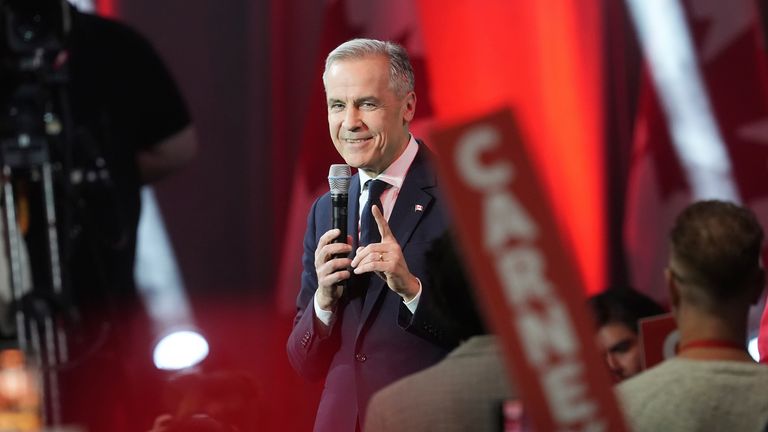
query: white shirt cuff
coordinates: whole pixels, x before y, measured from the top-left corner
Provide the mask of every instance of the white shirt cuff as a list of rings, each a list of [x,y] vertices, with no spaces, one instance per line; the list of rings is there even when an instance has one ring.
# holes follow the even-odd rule
[[[416,309],[417,309],[420,298],[422,291],[422,286],[421,281],[417,278],[416,278],[419,284],[419,290],[415,297],[409,301],[404,301],[405,306],[407,307],[412,314],[415,314]]]
[[[333,312],[324,310],[320,308],[317,298],[317,291],[313,297],[313,300],[315,315],[320,322],[326,326],[330,326],[330,323],[333,316]]]

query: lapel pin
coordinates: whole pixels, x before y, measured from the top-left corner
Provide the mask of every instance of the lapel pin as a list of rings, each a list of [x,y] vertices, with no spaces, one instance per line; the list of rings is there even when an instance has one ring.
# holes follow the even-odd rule
[[[422,205],[418,204],[416,204],[414,208],[415,211],[418,212],[423,212],[424,209]]]

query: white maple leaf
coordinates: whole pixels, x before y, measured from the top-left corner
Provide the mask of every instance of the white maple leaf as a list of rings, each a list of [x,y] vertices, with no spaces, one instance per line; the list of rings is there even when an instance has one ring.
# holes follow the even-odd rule
[[[753,18],[753,6],[749,0],[689,0],[690,10],[695,19],[709,21],[709,26],[700,49],[701,58],[703,62],[710,62],[739,37],[744,32],[749,28]]]

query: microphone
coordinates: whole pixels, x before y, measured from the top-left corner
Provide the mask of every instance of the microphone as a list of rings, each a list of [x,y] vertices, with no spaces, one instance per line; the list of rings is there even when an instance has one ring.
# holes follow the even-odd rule
[[[340,235],[332,242],[337,243],[346,243],[347,237],[348,191],[351,179],[351,168],[345,164],[333,164],[330,166],[328,178],[330,188],[332,205],[332,228],[341,230]]]

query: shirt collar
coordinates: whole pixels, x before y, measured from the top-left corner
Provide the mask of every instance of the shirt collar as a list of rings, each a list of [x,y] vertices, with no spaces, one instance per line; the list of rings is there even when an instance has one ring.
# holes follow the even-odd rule
[[[398,189],[402,188],[404,180],[410,166],[415,158],[418,151],[418,144],[413,135],[410,135],[410,139],[403,153],[388,167],[376,177],[371,177],[362,170],[358,170],[360,181],[360,190],[362,191],[367,181],[371,179],[379,179]]]

